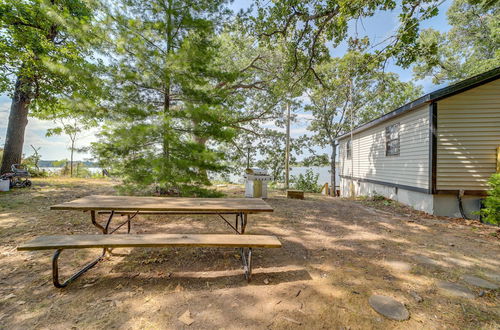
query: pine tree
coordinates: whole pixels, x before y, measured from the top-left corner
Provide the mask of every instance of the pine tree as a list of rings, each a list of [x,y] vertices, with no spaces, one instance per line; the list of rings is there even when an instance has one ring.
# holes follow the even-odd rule
[[[215,150],[216,144],[231,141],[235,134],[232,124],[231,112],[224,103],[230,91],[219,87],[222,82],[232,82],[237,76],[235,72],[220,67],[218,53],[220,45],[215,34],[226,18],[225,1],[136,0],[122,2],[108,7],[110,38],[114,45],[114,60],[111,65],[112,101],[110,105],[107,124],[101,134],[99,143],[94,144],[94,150],[102,163],[112,164],[116,171],[123,175],[128,186],[136,188],[154,185],[163,192],[172,190],[189,195],[201,185],[209,185],[207,171],[221,171],[224,167],[221,161],[225,156]]]

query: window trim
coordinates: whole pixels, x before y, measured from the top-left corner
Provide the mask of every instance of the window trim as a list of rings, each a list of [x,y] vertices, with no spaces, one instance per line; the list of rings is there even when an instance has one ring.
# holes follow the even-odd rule
[[[401,153],[400,146],[400,124],[399,122],[391,124],[385,127],[385,156],[387,157],[400,156],[400,151]],[[397,142],[397,152],[393,151],[389,146],[390,143],[395,143],[393,142]],[[395,132],[390,132],[391,127],[397,127],[397,131]],[[391,136],[391,134],[396,134],[396,136]]]
[[[350,138],[348,139],[347,140],[345,145],[346,155],[346,159],[352,159],[352,142]]]

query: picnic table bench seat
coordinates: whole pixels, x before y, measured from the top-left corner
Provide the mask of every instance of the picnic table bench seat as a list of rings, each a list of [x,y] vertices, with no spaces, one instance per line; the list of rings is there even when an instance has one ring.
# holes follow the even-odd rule
[[[223,247],[240,248],[241,255],[246,279],[250,282],[251,274],[251,266],[252,248],[281,248],[281,243],[275,236],[263,235],[216,234],[119,234],[115,235],[65,235],[43,236],[38,237],[19,246],[17,249],[22,251],[45,250],[56,250],[52,260],[53,276],[53,285],[59,288],[66,286],[99,262],[105,254],[107,249],[129,247]],[[103,254],[87,265],[64,282],[60,284],[58,273],[58,258],[63,249],[84,249],[86,248],[103,248]]]

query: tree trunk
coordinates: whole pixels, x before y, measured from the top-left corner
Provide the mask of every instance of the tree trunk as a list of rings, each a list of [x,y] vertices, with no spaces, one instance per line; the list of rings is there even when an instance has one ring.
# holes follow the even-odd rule
[[[74,147],[74,140],[72,140],[71,143],[71,148],[70,165],[70,177],[73,177],[73,163]]]
[[[207,138],[198,136],[195,133],[194,135],[194,140],[196,143],[204,148],[206,148]],[[207,170],[203,168],[199,168],[198,171],[202,180],[207,182],[209,181],[208,176]],[[193,126],[195,130],[199,127],[199,123],[197,121],[193,121]]]
[[[287,107],[286,132],[286,136],[285,157],[285,189],[289,189],[289,171],[290,151],[290,105],[291,104],[287,103]]]
[[[163,168],[162,175],[164,175],[168,172],[167,177],[170,181],[170,165],[166,163],[169,162],[170,154],[170,147],[169,138],[168,134],[170,129],[170,118],[169,120],[171,103],[170,105],[171,79],[171,75],[167,68],[165,79],[164,91],[163,120],[163,127],[162,148],[164,160],[162,166]],[[172,33],[173,29],[172,18],[172,1],[169,0],[166,14],[167,16],[167,27],[166,25],[167,33],[166,39],[167,43],[167,57],[171,54],[173,49],[172,40]]]
[[[0,173],[3,173],[11,171],[11,165],[21,163],[24,140],[25,129],[28,122],[29,105],[31,101],[29,90],[30,84],[22,77],[18,77],[15,86],[14,94],[12,100],[8,124],[3,155],[2,164],[0,169]]]
[[[336,196],[336,150],[337,144],[333,143],[332,146],[332,150],[330,164],[331,170],[331,189],[333,189],[333,195]]]

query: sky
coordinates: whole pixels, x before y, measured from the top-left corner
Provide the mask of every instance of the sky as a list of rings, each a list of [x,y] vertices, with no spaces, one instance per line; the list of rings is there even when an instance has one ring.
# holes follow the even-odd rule
[[[57,160],[69,158],[69,138],[63,135],[47,137],[45,136],[47,129],[57,126],[52,122],[39,120],[35,118],[29,118],[26,130],[23,152],[27,157],[33,153],[32,145],[39,149],[43,160]],[[356,27],[351,24],[350,33],[357,31],[360,36],[367,35],[372,40],[382,40],[391,34],[397,27],[397,12],[383,12],[365,20]],[[439,6],[439,15],[421,23],[421,28],[431,28],[441,31],[447,31],[449,27],[446,18],[446,12],[453,0],[446,0]],[[0,145],[4,144],[11,100],[5,95],[0,95]],[[298,120],[292,124],[291,131],[292,138],[308,133],[307,126],[311,115],[299,110],[297,114]],[[401,68],[390,62],[386,70],[397,73],[402,81],[409,81],[413,80],[411,68],[407,69]],[[77,148],[87,146],[96,139],[97,129],[87,131],[78,138]],[[424,80],[414,80],[415,84],[422,85],[425,94],[443,86],[434,86],[429,78]],[[249,7],[250,0],[236,1],[231,6],[236,10]],[[341,56],[345,50],[345,45],[332,50],[332,56]],[[84,153],[75,155],[75,160],[86,160],[91,158],[90,154]],[[329,154],[329,150],[321,150],[317,149],[316,152]]]

